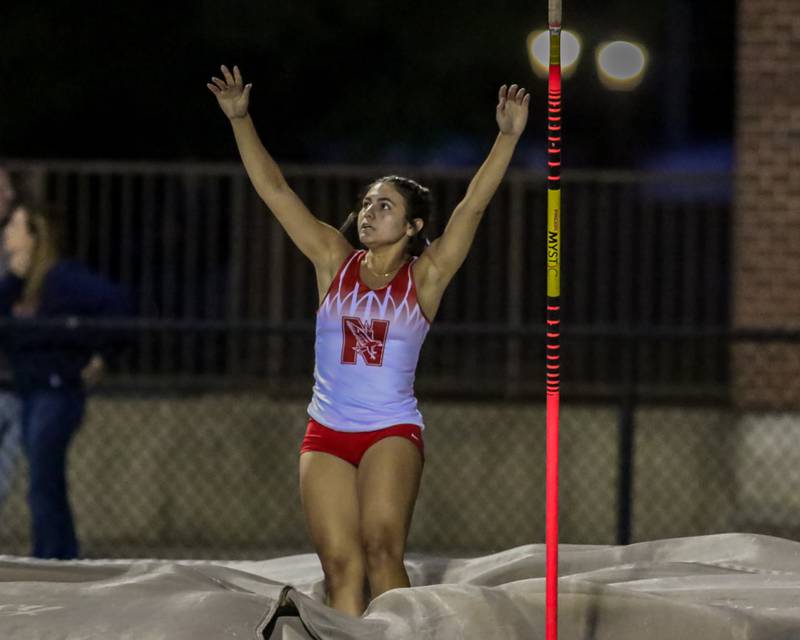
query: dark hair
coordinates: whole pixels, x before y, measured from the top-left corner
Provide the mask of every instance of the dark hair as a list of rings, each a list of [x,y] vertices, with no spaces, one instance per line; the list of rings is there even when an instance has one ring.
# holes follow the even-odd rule
[[[419,256],[430,243],[426,233],[432,213],[432,198],[430,190],[411,178],[394,175],[388,175],[373,181],[361,192],[358,209],[366,194],[371,188],[380,183],[389,183],[398,191],[403,198],[406,206],[406,220],[413,226],[413,219],[421,219],[424,227],[409,240],[407,250],[410,255]],[[355,210],[348,215],[340,230],[354,244],[359,244],[357,232],[355,225],[358,215]]]

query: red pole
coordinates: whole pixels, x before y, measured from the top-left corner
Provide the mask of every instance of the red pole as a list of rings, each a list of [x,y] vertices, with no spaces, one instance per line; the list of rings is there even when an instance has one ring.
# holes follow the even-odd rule
[[[550,37],[550,57],[548,89],[548,204],[547,253],[547,311],[546,356],[547,370],[546,413],[546,632],[546,640],[558,640],[558,457],[560,388],[560,304],[561,220],[560,184],[561,174],[561,75],[560,48],[561,22],[561,0],[549,0],[548,22]]]

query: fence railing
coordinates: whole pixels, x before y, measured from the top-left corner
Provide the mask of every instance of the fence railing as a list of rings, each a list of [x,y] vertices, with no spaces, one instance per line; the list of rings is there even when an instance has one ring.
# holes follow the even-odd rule
[[[317,304],[313,269],[289,241],[255,194],[239,164],[13,161],[3,163],[33,192],[69,213],[68,243],[78,258],[129,287],[135,294],[140,317],[162,322],[185,320],[182,333],[156,328],[142,333],[127,367],[131,373],[185,376],[303,376],[309,373],[311,345],[307,336]],[[700,330],[727,326],[730,317],[730,174],[689,175],[575,171],[564,175],[563,284],[562,301],[565,335],[574,334],[564,347],[564,373],[591,391],[620,376],[614,339],[591,337],[586,332],[624,327]],[[420,382],[448,390],[478,365],[490,381],[501,380],[505,394],[518,394],[517,386],[536,376],[540,343],[538,335],[544,309],[544,237],[546,210],[544,175],[512,169],[492,203],[468,259],[448,289],[423,356]],[[390,172],[410,173],[431,187],[435,198],[434,236],[465,191],[472,171],[399,168],[290,166],[285,168],[289,181],[316,215],[337,226],[357,203],[359,190],[375,177]],[[686,337],[677,350],[673,339],[654,341],[642,349],[640,374],[660,386],[724,385],[728,351],[717,341]]]
[[[90,400],[87,418],[70,455],[70,483],[83,548],[89,556],[253,557],[308,549],[296,485],[296,463],[310,390],[312,361],[297,359],[304,373],[294,377],[271,373],[268,363],[240,374],[151,373],[115,368]],[[646,355],[663,342],[679,353],[682,343],[716,341],[721,351],[733,351],[743,344],[763,344],[747,362],[748,371],[769,381],[770,345],[800,344],[800,331],[665,330],[572,328],[563,341],[580,350],[580,342],[605,341],[616,349],[616,373],[587,391],[587,378],[571,372],[563,382],[561,473],[563,542],[606,544],[729,531],[749,531],[800,539],[800,500],[796,491],[800,461],[800,411],[740,408],[731,384],[699,385],[657,377]],[[482,366],[461,370],[461,380],[451,380],[438,363],[428,363],[417,389],[426,424],[426,472],[411,541],[412,549],[461,553],[490,551],[544,539],[544,360],[533,358],[516,378],[494,377],[495,372]],[[0,553],[26,553],[28,540],[24,462],[4,454],[0,445],[0,480],[5,478],[11,494],[0,515]],[[224,323],[190,326],[186,321],[137,319],[116,327],[121,334],[153,333],[179,344],[190,332],[249,330],[288,346],[291,339],[308,341],[308,326],[241,324],[225,329]],[[513,333],[489,325],[437,329],[447,339],[544,342],[542,327],[527,327]],[[71,320],[59,330],[110,330],[114,324]],[[506,391],[511,382],[518,393],[509,398]]]

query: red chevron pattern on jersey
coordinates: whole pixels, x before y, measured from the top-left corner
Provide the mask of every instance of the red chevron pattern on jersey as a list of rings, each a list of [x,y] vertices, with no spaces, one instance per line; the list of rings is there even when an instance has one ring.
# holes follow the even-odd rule
[[[417,302],[416,292],[411,271],[413,260],[406,263],[386,286],[380,289],[371,289],[363,283],[360,277],[360,265],[366,255],[366,251],[361,250],[354,253],[347,259],[334,279],[320,308],[318,314],[337,316],[347,315],[352,316],[366,314],[373,317],[402,322],[410,328],[422,328],[429,324]]]
[[[344,431],[368,431],[399,424],[414,424],[424,427],[413,391],[414,381],[420,350],[430,326],[418,303],[413,271],[414,258],[404,264],[386,286],[376,289],[368,287],[361,278],[361,267],[367,252],[359,249],[347,257],[334,278],[317,313],[316,328],[314,390],[308,415],[327,427]]]

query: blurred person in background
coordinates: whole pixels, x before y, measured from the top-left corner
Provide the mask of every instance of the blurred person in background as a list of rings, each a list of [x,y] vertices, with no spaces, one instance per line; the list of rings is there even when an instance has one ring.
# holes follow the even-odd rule
[[[14,477],[18,459],[21,454],[20,421],[20,408],[18,399],[11,389],[11,373],[5,355],[0,353],[0,512],[10,490]],[[17,190],[7,169],[0,167],[0,229],[7,222],[17,197]],[[8,261],[4,248],[0,247],[0,280],[8,273]]]
[[[11,212],[14,204],[17,198],[17,192],[11,176],[8,170],[0,165],[0,224],[4,224]],[[7,270],[7,263],[5,250],[0,248],[0,277],[6,274]]]
[[[61,250],[62,226],[60,217],[51,209],[22,204],[13,209],[3,231],[3,247],[7,255],[9,272],[0,281],[0,317],[13,320],[0,337],[0,345],[7,355],[13,374],[15,390],[21,402],[21,425],[22,445],[29,464],[29,503],[32,521],[32,553],[33,557],[67,559],[78,557],[79,549],[67,492],[66,467],[68,447],[83,418],[87,391],[100,376],[105,358],[114,352],[114,342],[107,333],[94,328],[80,330],[65,321],[69,318],[121,317],[130,315],[129,299],[122,288],[76,262],[62,258]],[[43,327],[43,321],[65,320]]]

